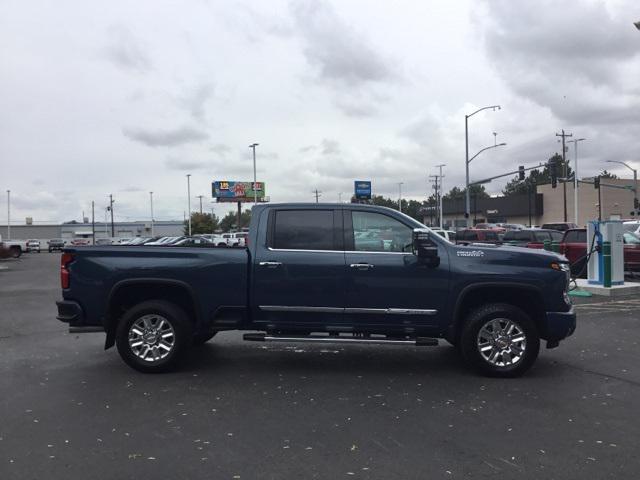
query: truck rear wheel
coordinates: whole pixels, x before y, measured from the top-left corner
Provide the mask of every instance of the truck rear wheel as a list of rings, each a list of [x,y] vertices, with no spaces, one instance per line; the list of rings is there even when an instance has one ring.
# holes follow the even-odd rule
[[[22,253],[22,249],[18,246],[13,246],[9,248],[11,249],[10,250],[13,258],[18,258],[20,257]]]
[[[121,358],[131,367],[144,373],[155,373],[164,372],[174,368],[184,355],[192,339],[192,326],[186,313],[179,307],[172,303],[160,300],[150,300],[138,304],[128,310],[121,319],[118,325],[116,335],[116,345]]]
[[[535,324],[529,316],[520,309],[508,304],[497,303],[483,306],[471,312],[465,322],[460,340],[460,349],[465,360],[476,369],[487,376],[498,377],[517,377],[526,372],[534,363],[539,353],[540,341],[538,332]]]

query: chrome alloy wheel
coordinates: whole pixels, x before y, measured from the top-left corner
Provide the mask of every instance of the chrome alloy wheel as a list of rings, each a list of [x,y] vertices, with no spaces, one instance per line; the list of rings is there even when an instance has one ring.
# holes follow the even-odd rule
[[[141,317],[134,322],[129,329],[128,336],[128,343],[132,353],[144,361],[151,363],[159,361],[165,358],[173,350],[176,340],[174,329],[166,318],[155,314],[149,314]]]
[[[524,355],[526,348],[526,335],[520,326],[511,320],[503,318],[491,319],[481,327],[477,337],[477,347],[479,352],[484,359],[492,365],[502,367],[510,366],[514,365],[520,361]]]

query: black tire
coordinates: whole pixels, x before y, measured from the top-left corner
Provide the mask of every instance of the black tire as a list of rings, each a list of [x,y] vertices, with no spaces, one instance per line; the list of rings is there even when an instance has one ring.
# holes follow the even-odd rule
[[[201,345],[207,342],[213,338],[217,333],[218,332],[208,333],[210,332],[206,333],[202,333],[194,335],[193,340],[193,345]]]
[[[148,300],[140,303],[127,310],[118,323],[116,334],[116,345],[121,358],[132,368],[145,373],[159,373],[171,370],[176,367],[185,354],[192,341],[192,325],[187,315],[181,308],[174,304],[163,300]],[[136,337],[142,344],[138,353],[130,344],[130,333],[134,344],[136,339],[131,327],[138,321],[143,322],[145,317],[150,324],[154,323],[156,317],[155,325],[151,325],[157,327],[160,322],[159,317],[169,325],[172,332],[163,324],[166,333],[173,333],[165,340],[164,335],[155,334],[155,343],[143,341],[143,334]],[[154,350],[150,357],[162,357],[158,358],[145,359],[140,356],[144,353],[145,357]],[[170,347],[167,354],[167,347],[159,344],[163,342]],[[149,335],[154,336],[150,331]]]
[[[537,358],[540,346],[540,338],[535,324],[531,318],[519,308],[508,304],[497,303],[483,306],[471,312],[466,318],[460,339],[459,347],[464,359],[474,368],[484,375],[494,377],[518,377],[527,371],[533,364]],[[485,352],[481,352],[482,340],[487,340],[487,333],[492,332],[497,325],[496,333],[499,337],[496,342],[495,338],[484,343]],[[510,325],[515,325],[509,335],[505,334]],[[483,332],[483,336],[479,335],[484,326],[488,327]],[[514,341],[524,336],[524,341]]]
[[[22,249],[19,247],[10,247],[11,253],[13,258],[19,258],[22,254]]]

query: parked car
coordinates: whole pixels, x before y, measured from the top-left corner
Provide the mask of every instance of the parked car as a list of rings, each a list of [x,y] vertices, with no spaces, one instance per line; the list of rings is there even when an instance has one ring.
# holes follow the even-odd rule
[[[236,232],[234,233],[228,233],[218,234],[214,236],[212,241],[218,246],[224,247],[245,246],[246,242],[247,232]]]
[[[501,231],[494,229],[479,229],[476,228],[472,229],[465,229],[461,230],[456,233],[456,244],[482,243],[497,244],[502,244]]]
[[[112,241],[111,238],[99,238],[95,240],[95,245],[105,246],[106,245],[112,245]]]
[[[576,275],[581,272],[586,276],[586,259],[588,242],[586,229],[572,229],[565,232],[560,246],[560,250],[570,262],[572,274]],[[624,271],[630,273],[640,273],[640,236],[630,232],[623,232],[623,239]]]
[[[560,242],[563,237],[563,233],[556,230],[530,229],[523,229],[521,230],[511,230],[504,233],[503,242],[518,246],[540,249],[544,247],[544,241],[547,240],[551,242]]]
[[[559,231],[564,232],[570,229],[575,229],[580,228],[575,223],[567,222],[557,222],[555,223],[547,223],[542,225],[541,229],[551,230],[555,230]]]
[[[70,244],[73,246],[87,246],[91,245],[92,241],[91,239],[87,238],[75,238],[71,240]]]
[[[183,237],[175,236],[166,236],[158,239],[152,242],[145,243],[145,245],[150,246],[161,246],[167,244],[167,243],[176,241]]]
[[[522,224],[506,223],[499,223],[496,225],[500,228],[504,228],[506,230],[522,230],[528,227]]]
[[[628,232],[634,233],[640,235],[640,220],[634,220],[630,221],[627,221],[623,222],[623,229]]]
[[[456,232],[451,230],[437,229],[433,229],[431,230],[451,242],[455,242],[456,236]]]
[[[207,246],[212,247],[216,245],[209,240],[202,237],[195,236],[193,237],[186,237],[179,240],[173,243],[170,243],[169,245],[178,247],[178,246],[182,247],[193,246]]]
[[[57,302],[58,319],[69,324],[71,332],[95,331],[98,327],[106,332],[105,349],[116,345],[124,362],[142,372],[159,372],[172,368],[192,345],[208,341],[220,330],[242,330],[246,341],[308,342],[424,346],[437,344],[440,337],[455,345],[469,364],[488,376],[515,377],[529,369],[536,359],[542,338],[550,349],[574,332],[577,318],[568,295],[569,265],[563,256],[550,252],[505,246],[453,245],[415,220],[391,209],[366,204],[266,204],[252,207],[248,249],[176,249],[171,247],[66,249],[61,259],[62,301]],[[378,231],[381,242],[378,251],[359,250],[355,240],[359,232]],[[76,368],[82,358],[73,358]]]
[[[19,258],[23,253],[27,252],[27,241],[19,240],[5,240],[3,241],[0,235],[0,241],[4,246],[4,247],[10,251],[11,257],[15,258]]]
[[[48,246],[48,252],[50,253],[54,251],[62,251],[65,245],[65,241],[62,239],[51,239],[47,242]]]
[[[40,246],[40,242],[39,240],[31,239],[32,240],[27,240],[27,251],[30,252],[35,252],[40,253],[41,249]]]

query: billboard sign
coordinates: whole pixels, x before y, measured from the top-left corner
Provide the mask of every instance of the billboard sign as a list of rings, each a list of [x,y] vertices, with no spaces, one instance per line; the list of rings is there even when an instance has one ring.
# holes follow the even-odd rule
[[[355,198],[359,200],[371,200],[371,181],[354,181]]]
[[[252,202],[254,199],[254,193],[253,182],[223,181],[214,181],[212,184],[212,197],[216,199],[219,202]],[[257,193],[258,202],[265,200],[265,186],[264,182],[256,182],[255,194]]]

